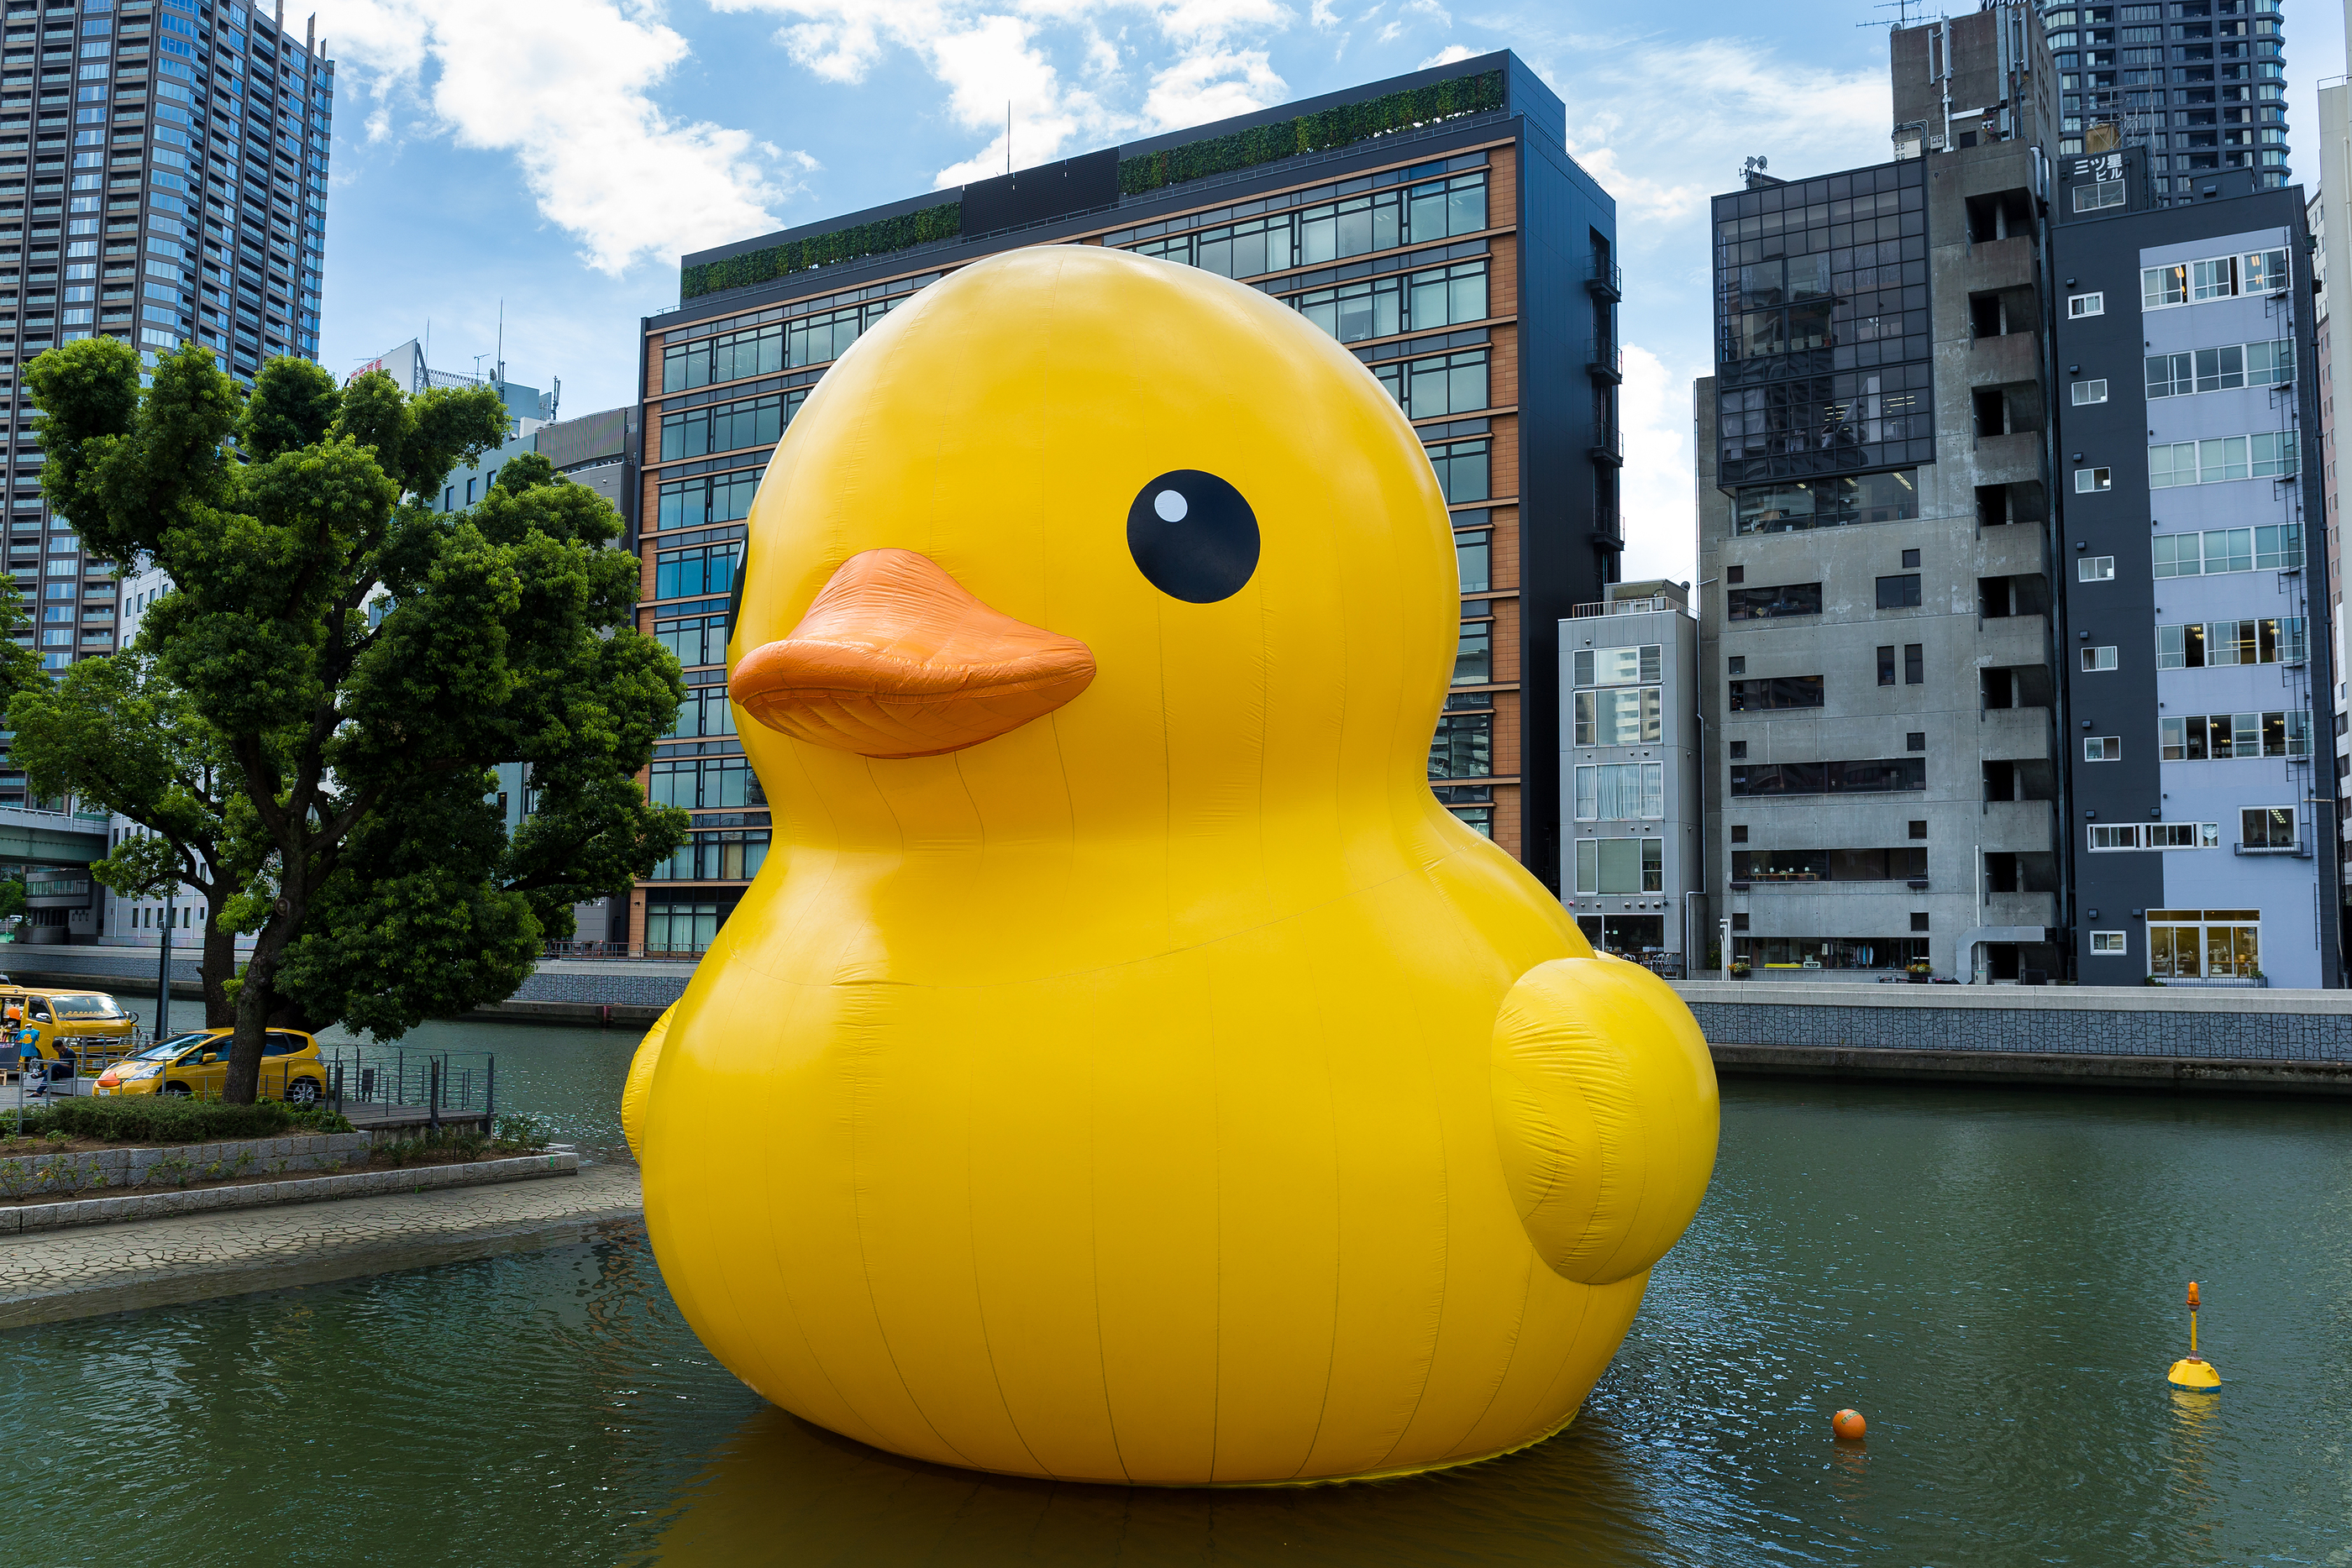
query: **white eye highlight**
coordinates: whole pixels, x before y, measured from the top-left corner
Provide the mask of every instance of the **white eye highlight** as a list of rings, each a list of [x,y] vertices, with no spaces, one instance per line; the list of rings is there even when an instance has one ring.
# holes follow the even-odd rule
[[[1188,514],[1189,506],[1181,494],[1172,489],[1165,489],[1158,493],[1153,501],[1154,511],[1160,519],[1170,522],[1182,521]]]

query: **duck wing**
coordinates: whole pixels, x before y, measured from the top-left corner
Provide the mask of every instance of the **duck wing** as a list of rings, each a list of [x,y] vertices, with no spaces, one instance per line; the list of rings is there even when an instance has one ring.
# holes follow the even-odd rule
[[[1490,1060],[1495,1123],[1507,1183],[1523,1228],[1545,1261],[1565,1278],[1595,1286],[1647,1270],[1678,1239],[1696,1212],[1711,1176],[1719,1127],[1719,1096],[1707,1047],[1689,1009],[1664,982],[1638,965],[1603,956],[1546,961],[1522,976],[1504,998],[1495,1024]]]
[[[622,1124],[626,1143],[633,1155],[642,1160],[646,1114],[655,1072],[676,1007],[675,1002],[662,1013],[644,1037],[634,1057],[625,1082],[621,1109]]]

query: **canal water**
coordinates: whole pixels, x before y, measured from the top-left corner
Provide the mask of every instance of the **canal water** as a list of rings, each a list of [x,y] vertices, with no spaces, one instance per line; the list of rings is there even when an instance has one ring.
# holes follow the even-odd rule
[[[1433,1477],[1343,1488],[1204,1494],[1012,1482],[912,1465],[828,1436],[765,1406],[709,1361],[680,1322],[642,1240],[616,1239],[326,1286],[0,1333],[0,1425],[18,1487],[0,1560],[29,1563],[1547,1564],[2347,1563],[2352,1550],[2352,1125],[2328,1105],[1730,1082],[1716,1183],[1692,1232],[1658,1270],[1632,1337],[1573,1427],[1528,1453]],[[501,1083],[586,1147],[617,1147],[617,1086],[634,1040],[623,1033],[442,1025],[415,1043],[498,1051]],[[2161,1373],[2186,1347],[2183,1286],[2202,1284],[2204,1344],[2229,1382],[2216,1396],[2174,1394]],[[1866,1446],[1836,1445],[1828,1417],[1844,1405],[1866,1413]]]

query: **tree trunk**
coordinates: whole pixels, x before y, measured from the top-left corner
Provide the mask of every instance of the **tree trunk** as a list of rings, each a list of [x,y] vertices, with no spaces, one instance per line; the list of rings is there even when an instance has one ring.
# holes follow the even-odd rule
[[[297,923],[285,913],[274,914],[260,931],[234,1005],[234,1034],[223,1093],[224,1102],[248,1105],[258,1098],[260,1067],[270,1014],[275,1010],[274,973],[276,961]]]
[[[236,933],[218,929],[217,921],[210,918],[205,922],[200,971],[205,1008],[205,1022],[208,1028],[233,1026],[236,1020],[236,1009],[227,993],[226,985],[235,977]],[[208,899],[206,908],[217,908],[217,901]]]

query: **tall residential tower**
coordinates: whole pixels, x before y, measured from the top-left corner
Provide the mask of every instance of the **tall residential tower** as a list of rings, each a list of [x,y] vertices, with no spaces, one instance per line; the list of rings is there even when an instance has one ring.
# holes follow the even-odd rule
[[[2063,95],[2060,154],[2095,153],[2131,144],[2147,149],[2153,197],[2159,206],[2189,200],[2199,179],[2224,171],[2248,171],[2260,189],[2284,188],[2290,181],[2280,0],[2151,0],[2143,4],[2044,5],[2042,12]]]

